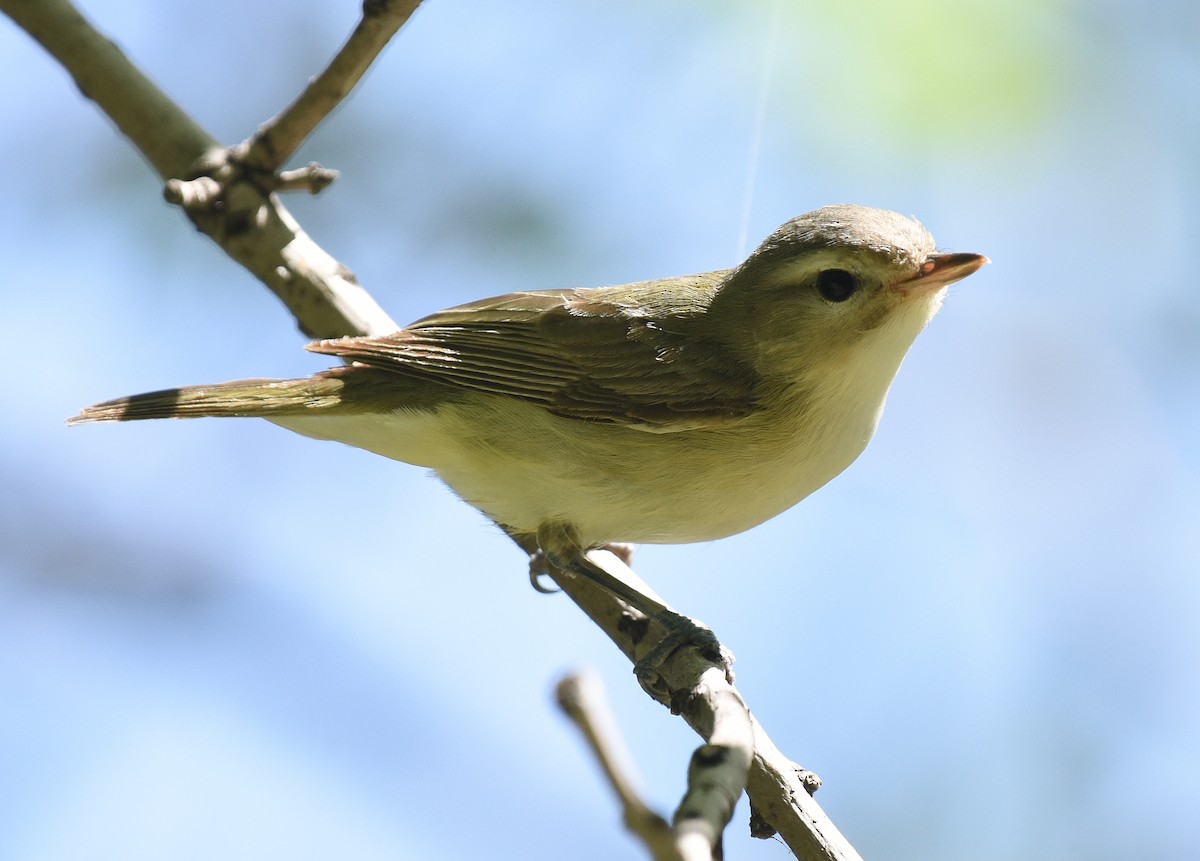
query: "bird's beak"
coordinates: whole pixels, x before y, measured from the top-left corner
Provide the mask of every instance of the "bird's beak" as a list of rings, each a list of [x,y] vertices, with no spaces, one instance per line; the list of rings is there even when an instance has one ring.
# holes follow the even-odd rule
[[[904,296],[919,295],[941,288],[967,277],[989,262],[986,256],[970,253],[931,254],[920,267],[916,275],[896,285],[896,289]]]

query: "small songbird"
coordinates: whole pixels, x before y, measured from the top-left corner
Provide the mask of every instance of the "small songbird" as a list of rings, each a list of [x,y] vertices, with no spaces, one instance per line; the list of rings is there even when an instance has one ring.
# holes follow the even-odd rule
[[[464,500],[479,509],[523,544],[560,555],[614,542],[685,543],[721,538],[753,527],[791,507],[845,469],[864,448],[876,428],[889,386],[912,342],[940,307],[947,286],[987,263],[982,255],[937,253],[931,235],[917,222],[893,212],[839,204],[818,209],[783,224],[737,268],[609,287],[514,293],[444,310],[390,335],[317,341],[307,348],[348,363],[302,380],[251,380],[178,388],[109,401],[85,409],[68,424],[174,417],[260,417],[307,437],[334,440],[432,470]]]

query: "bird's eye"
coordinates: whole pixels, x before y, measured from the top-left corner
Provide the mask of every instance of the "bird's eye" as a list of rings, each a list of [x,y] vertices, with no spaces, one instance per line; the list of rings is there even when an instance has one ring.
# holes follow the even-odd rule
[[[816,283],[817,290],[823,298],[831,302],[838,303],[848,300],[859,288],[858,279],[848,271],[840,269],[829,269],[819,273]]]

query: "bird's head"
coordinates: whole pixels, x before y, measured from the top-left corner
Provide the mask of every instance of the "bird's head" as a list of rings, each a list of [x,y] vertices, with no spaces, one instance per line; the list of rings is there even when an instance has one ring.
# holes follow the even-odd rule
[[[830,368],[858,367],[863,374],[892,376],[915,337],[939,309],[948,285],[976,271],[988,260],[983,255],[938,253],[932,236],[919,222],[893,212],[855,205],[833,205],[794,218],[775,231],[738,267],[730,271],[711,302],[708,316],[715,336],[723,340],[766,379],[781,377],[801,382],[825,375]]]

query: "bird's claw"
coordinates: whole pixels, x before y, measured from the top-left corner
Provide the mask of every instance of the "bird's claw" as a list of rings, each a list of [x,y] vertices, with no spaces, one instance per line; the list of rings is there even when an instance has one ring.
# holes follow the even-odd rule
[[[544,594],[551,594],[561,591],[557,586],[544,586],[541,582],[543,578],[550,579],[549,570],[552,564],[543,550],[539,549],[529,555],[529,577],[531,586],[538,592]]]
[[[722,645],[712,630],[696,620],[671,611],[664,611],[654,616],[654,620],[665,628],[667,633],[646,655],[635,663],[634,672],[642,688],[657,699],[668,703],[673,713],[678,713],[683,706],[675,703],[672,688],[661,671],[664,665],[677,651],[687,648],[696,649],[704,660],[723,669],[726,680],[732,685],[734,681],[733,654]]]

